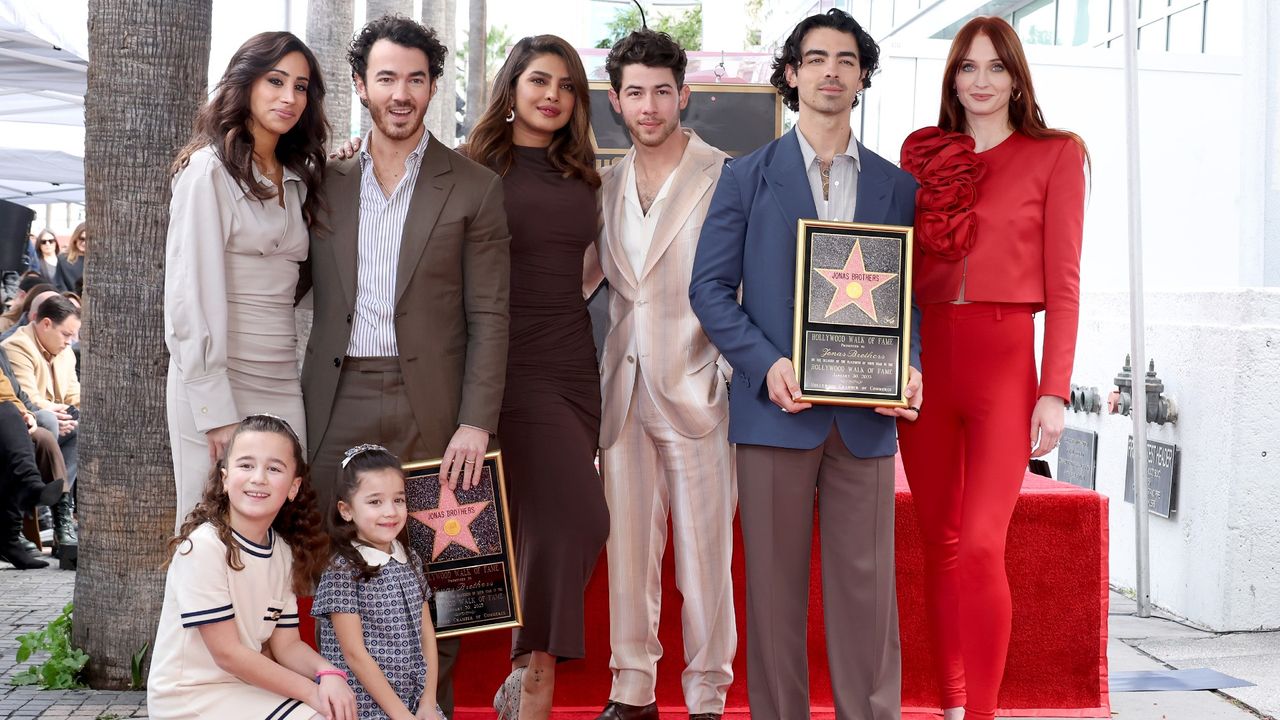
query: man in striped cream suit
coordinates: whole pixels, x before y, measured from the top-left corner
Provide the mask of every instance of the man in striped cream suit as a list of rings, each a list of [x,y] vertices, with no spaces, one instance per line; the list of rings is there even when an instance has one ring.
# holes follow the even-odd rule
[[[721,717],[731,680],[736,637],[730,569],[733,518],[736,496],[727,431],[727,390],[718,350],[709,342],[691,308],[686,294],[699,233],[726,155],[680,126],[680,111],[688,104],[689,88],[683,85],[686,54],[669,36],[645,29],[622,39],[612,48],[606,64],[612,86],[609,99],[625,121],[635,146],[620,163],[606,170],[601,191],[605,221],[599,248],[600,266],[610,285],[609,310],[611,325],[602,356],[603,405],[600,459],[612,522],[607,548],[609,574],[612,689],[601,720],[658,719],[655,697],[656,666],[663,649],[658,641],[661,566],[669,513],[673,528],[678,587],[683,596],[684,690],[688,712],[697,720]]]

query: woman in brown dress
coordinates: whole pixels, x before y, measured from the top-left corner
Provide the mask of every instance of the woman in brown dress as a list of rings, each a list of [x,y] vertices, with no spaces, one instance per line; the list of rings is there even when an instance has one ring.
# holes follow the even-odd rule
[[[510,338],[506,391],[498,430],[507,481],[524,622],[513,634],[512,672],[494,698],[500,720],[542,720],[550,714],[556,661],[584,657],[584,589],[609,533],[608,510],[594,460],[598,443],[601,400],[595,350],[587,306],[582,294],[584,257],[599,232],[597,193],[600,183],[589,138],[588,83],[580,60],[570,44],[555,36],[541,35],[517,42],[495,81],[492,101],[472,133],[466,154],[503,176],[505,206],[511,237]]]

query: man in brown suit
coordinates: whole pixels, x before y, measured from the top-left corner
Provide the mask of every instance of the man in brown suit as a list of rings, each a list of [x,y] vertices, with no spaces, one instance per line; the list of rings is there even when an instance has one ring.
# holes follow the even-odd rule
[[[509,240],[498,176],[447,148],[429,134],[422,121],[442,70],[445,50],[432,31],[406,18],[389,16],[372,21],[356,36],[349,54],[357,92],[375,122],[357,157],[329,164],[322,190],[324,211],[312,231],[309,267],[316,315],[301,374],[314,483],[324,508],[329,506],[344,450],[362,443],[379,443],[405,461],[444,458],[442,477],[472,485],[497,424],[504,386],[508,337]],[[440,665],[439,704],[452,712],[451,670],[458,641],[439,642]]]

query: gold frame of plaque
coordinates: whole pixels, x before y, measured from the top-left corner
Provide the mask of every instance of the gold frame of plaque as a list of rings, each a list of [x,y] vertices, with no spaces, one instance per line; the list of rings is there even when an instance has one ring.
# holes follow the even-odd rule
[[[485,454],[482,466],[482,484],[484,480],[484,471],[488,471],[488,498],[462,503],[455,495],[463,492],[460,482],[454,496],[455,510],[462,510],[479,502],[487,502],[488,506],[475,510],[475,518],[463,526],[452,520],[445,520],[456,529],[448,534],[459,537],[464,529],[469,537],[471,523],[481,519],[490,506],[494,510],[493,521],[497,523],[498,551],[432,562],[434,547],[423,550],[415,540],[434,543],[436,530],[413,514],[439,509],[442,497],[437,494],[436,507],[415,507],[415,494],[409,485],[416,480],[439,483],[439,472],[443,459],[404,463],[402,467],[406,477],[406,498],[410,513],[405,530],[410,545],[425,562],[425,571],[433,593],[429,602],[439,638],[450,637],[478,632],[521,626],[523,621],[519,587],[511,534],[506,487],[500,450]],[[432,583],[432,576],[458,575],[461,571],[484,572],[490,575],[501,572],[498,602],[506,601],[506,611],[491,619],[477,618],[441,626],[437,600],[441,592],[460,592],[443,583]],[[493,599],[477,596],[474,600],[489,610]],[[467,550],[466,546],[451,540],[439,552],[444,553],[454,546]]]
[[[798,221],[792,359],[803,403],[865,407],[909,407],[905,392],[908,379],[912,320],[911,295],[913,228],[909,226],[883,225],[802,219]],[[826,267],[814,266],[814,235],[819,235],[842,247],[853,241],[847,250],[838,249]],[[823,345],[823,367],[811,367],[810,351],[818,352],[817,345]],[[834,380],[869,383],[863,389],[832,387]],[[900,351],[885,353],[895,338]],[[810,305],[826,303],[826,310],[814,310]],[[896,313],[888,298],[896,298]],[[892,391],[885,384],[892,378]],[[880,383],[879,389],[871,388],[872,383]],[[830,256],[831,249],[819,253]],[[881,289],[896,282],[896,287]]]

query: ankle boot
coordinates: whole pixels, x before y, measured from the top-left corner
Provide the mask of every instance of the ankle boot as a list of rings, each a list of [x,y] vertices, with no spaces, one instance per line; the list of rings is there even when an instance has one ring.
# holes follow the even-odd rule
[[[63,493],[56,504],[50,508],[53,520],[55,541],[60,548],[78,545],[78,536],[72,511],[71,499],[69,493]]]
[[[11,564],[16,568],[22,570],[48,567],[48,562],[41,558],[39,554],[29,551],[20,544],[18,539],[21,533],[21,511],[11,507],[0,508],[0,559]]]

